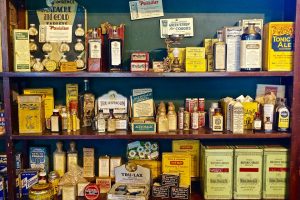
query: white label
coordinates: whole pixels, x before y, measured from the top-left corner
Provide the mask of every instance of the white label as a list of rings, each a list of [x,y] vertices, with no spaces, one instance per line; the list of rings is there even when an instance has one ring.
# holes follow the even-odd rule
[[[100,132],[105,132],[106,128],[106,122],[104,118],[102,119],[98,119],[97,124],[97,131]]]
[[[178,115],[178,129],[182,130],[184,127],[184,113],[183,112],[179,112]]]
[[[261,68],[262,66],[262,41],[260,40],[243,40],[241,41],[240,52],[240,65],[241,69],[246,68]]]
[[[194,36],[193,25],[193,18],[176,18],[174,19],[162,19],[160,20],[160,24],[161,38],[166,38],[167,35],[183,35],[186,37],[190,37]]]
[[[42,40],[45,38],[47,42],[64,42],[71,43],[72,41],[72,25],[46,25],[41,27],[40,30],[46,36],[40,36],[40,40]]]
[[[254,129],[257,130],[261,130],[261,120],[254,120]]]
[[[272,129],[272,123],[265,123],[264,126],[264,130],[269,131],[273,130]]]
[[[218,70],[225,70],[226,66],[225,58],[226,52],[226,46],[224,45],[215,45],[215,69]]]
[[[111,61],[113,66],[117,66],[121,64],[121,42],[119,41],[112,41],[111,44]]]
[[[54,132],[59,132],[59,117],[57,116],[51,116],[51,131]]]
[[[130,9],[131,19],[132,20],[147,18],[152,18],[157,17],[164,16],[163,9],[162,0],[141,0],[137,1],[130,1],[129,4]]]
[[[96,58],[100,59],[101,57],[101,40],[93,40],[91,41],[90,39],[89,44],[89,57],[92,58]]]
[[[191,126],[192,124],[192,129],[198,129],[199,127],[199,113],[192,113],[192,122]]]

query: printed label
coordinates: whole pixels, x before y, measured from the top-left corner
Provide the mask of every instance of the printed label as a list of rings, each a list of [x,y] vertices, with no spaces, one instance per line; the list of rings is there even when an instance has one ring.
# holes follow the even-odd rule
[[[240,59],[241,69],[246,68],[261,68],[262,66],[262,41],[260,40],[243,40],[241,41],[240,54]]]
[[[111,62],[113,66],[117,66],[121,64],[121,42],[119,41],[112,41],[111,44]]]

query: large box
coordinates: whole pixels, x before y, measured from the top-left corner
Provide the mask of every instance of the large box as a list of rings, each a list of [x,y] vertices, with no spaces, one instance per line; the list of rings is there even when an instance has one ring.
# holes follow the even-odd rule
[[[36,133],[41,133],[44,131],[45,125],[44,102],[43,97],[40,95],[19,95],[18,98],[18,108],[19,130],[20,135],[21,134]]]
[[[264,26],[264,65],[264,70],[271,71],[293,71],[294,44],[294,22],[270,22]]]
[[[287,148],[279,146],[266,146],[264,149],[263,164],[264,162],[263,173],[263,199],[288,199],[288,195],[289,171],[289,151]]]
[[[29,40],[29,34],[28,30],[14,29],[13,33],[14,53],[14,71],[19,72],[30,72],[31,70],[30,63],[30,59]]]
[[[173,140],[172,143],[172,151],[175,152],[185,152],[191,154],[192,158],[191,167],[191,177],[199,177],[200,156],[200,141],[198,140]]]
[[[233,149],[229,147],[225,146],[206,146],[202,145],[202,150],[203,154],[201,162],[201,166],[203,166],[202,175],[202,181],[204,197],[206,199],[232,199],[233,177]]]
[[[163,153],[162,156],[162,173],[169,174],[178,174],[179,172],[180,178],[180,186],[190,186],[191,184],[191,155],[188,153]]]
[[[234,161],[234,199],[261,199],[262,195],[262,169],[263,153],[263,149],[259,148],[255,146],[235,146]]]

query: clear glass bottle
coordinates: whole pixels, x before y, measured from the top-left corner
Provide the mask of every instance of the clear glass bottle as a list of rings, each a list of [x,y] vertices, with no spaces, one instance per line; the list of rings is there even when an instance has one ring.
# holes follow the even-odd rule
[[[226,58],[227,46],[225,42],[223,40],[223,32],[222,30],[218,30],[217,33],[218,42],[214,43],[213,47],[214,61],[214,71],[225,71],[226,69]]]
[[[273,128],[273,124],[270,119],[270,117],[266,117],[266,121],[264,123],[264,131],[267,132],[272,132]]]
[[[101,40],[98,35],[98,33],[95,27],[92,32],[91,38],[90,38],[88,42],[89,47],[88,51],[89,49],[89,58],[96,59],[101,59]]]
[[[63,107],[62,110],[61,114],[62,122],[62,130],[65,131],[68,129],[68,115],[66,109],[66,107]]]
[[[56,150],[53,154],[53,170],[57,172],[61,178],[65,173],[66,171],[66,154],[63,150],[63,143],[61,142],[57,142],[56,145],[57,149]]]
[[[40,58],[36,58],[36,62],[34,63],[33,68],[34,71],[38,71],[39,72],[44,70],[44,67],[42,63],[41,62]]]
[[[84,61],[81,56],[77,56],[77,59],[75,60],[76,64],[78,70],[82,70],[85,69],[85,65]]]
[[[63,63],[68,62],[67,57],[67,56],[63,54],[60,60],[59,59],[58,69],[59,71],[62,64]]]
[[[96,120],[97,118],[97,124],[96,122],[97,126],[97,132],[102,133],[104,133],[106,130],[106,121],[103,114],[103,110],[101,110],[103,109],[99,110],[98,114]]]
[[[116,132],[116,119],[113,112],[113,109],[109,109],[109,118],[107,120],[107,132],[112,133],[112,132]]]
[[[85,32],[83,28],[82,29],[82,24],[77,24],[77,27],[75,31],[75,36],[79,37],[83,37],[85,34]]]
[[[62,119],[59,113],[59,110],[57,109],[53,109],[53,113],[51,117],[50,116],[51,126],[51,132],[56,133],[60,133],[62,129]]]
[[[56,61],[52,60],[49,58],[45,63],[45,65],[44,66],[47,71],[52,72],[56,70],[57,69],[57,65]]]
[[[216,108],[212,118],[212,130],[218,132],[222,132],[223,130],[223,115],[221,114],[221,110],[220,108]]]
[[[34,39],[30,39],[29,45],[30,49],[30,52],[36,52],[38,48],[37,44],[35,43]]]
[[[76,149],[76,144],[73,140],[69,145],[69,149],[67,153],[67,168],[69,172],[72,167],[76,167],[78,164],[78,153]]]
[[[38,35],[38,31],[35,25],[36,24],[30,24],[30,26],[28,30],[29,31],[29,35],[32,36],[37,36]]]
[[[191,129],[196,130],[199,128],[199,114],[197,106],[196,105],[193,109],[193,112],[191,114]]]
[[[92,119],[93,121],[95,110],[94,112],[95,106],[95,96],[90,90],[89,85],[89,81],[88,79],[84,79],[84,89],[79,95],[79,111],[80,127],[91,127],[92,125]]]
[[[262,122],[261,118],[260,113],[257,112],[256,111],[254,120],[253,125],[253,130],[256,131],[261,131],[262,129]]]
[[[49,55],[47,53],[44,57],[44,59],[42,61],[43,66],[45,66],[47,61],[49,60]]]
[[[215,112],[215,109],[218,108],[218,103],[217,102],[213,102],[212,101],[211,106],[209,110],[209,128],[212,129],[213,120],[213,116]]]
[[[168,109],[168,114],[167,114],[169,126],[169,131],[173,131],[173,132],[177,130],[177,115],[175,111],[175,107],[173,103],[171,102],[169,102]]]
[[[286,99],[281,98],[281,104],[277,107],[276,116],[276,122],[277,122],[276,126],[278,131],[281,132],[287,132],[290,126],[290,112],[287,106],[286,105]]]
[[[166,110],[164,106],[160,108],[158,119],[158,133],[165,133],[169,132],[169,125],[168,118],[166,114]]]
[[[241,37],[240,50],[240,65],[241,71],[260,71],[262,68],[262,38],[260,34],[256,31],[255,27],[255,23],[250,23],[249,22],[248,27],[242,35]]]
[[[184,108],[182,107],[180,107],[178,113],[178,128],[179,130],[183,130],[184,128]]]
[[[110,37],[108,43],[109,49],[109,69],[111,72],[120,71],[121,71],[122,59],[122,47],[123,49],[122,39],[119,37],[117,27],[115,26],[113,26],[113,34],[111,38]]]
[[[81,39],[77,39],[77,41],[74,47],[74,48],[76,52],[80,52],[84,51],[84,44],[83,44]]]

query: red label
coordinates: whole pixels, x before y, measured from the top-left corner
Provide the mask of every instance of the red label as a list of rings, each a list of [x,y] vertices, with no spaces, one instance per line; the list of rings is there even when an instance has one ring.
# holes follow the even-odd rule
[[[290,170],[288,168],[284,168],[274,167],[270,167],[269,170],[269,172],[287,172]]]
[[[180,149],[193,149],[193,147],[189,145],[184,145],[186,146],[180,146]]]
[[[100,192],[98,186],[95,184],[90,184],[86,186],[84,190],[84,195],[86,199],[90,200],[94,200],[98,199],[98,198],[100,194]]]
[[[259,172],[259,168],[240,168],[240,170],[238,171],[243,172]]]
[[[229,168],[211,168],[208,170],[212,173],[228,173],[229,172]]]
[[[183,165],[183,161],[170,161],[170,164],[173,165]]]

